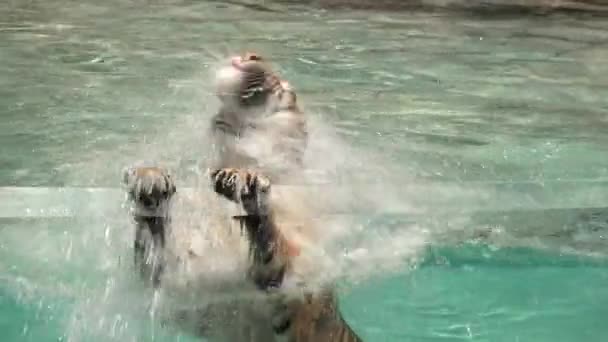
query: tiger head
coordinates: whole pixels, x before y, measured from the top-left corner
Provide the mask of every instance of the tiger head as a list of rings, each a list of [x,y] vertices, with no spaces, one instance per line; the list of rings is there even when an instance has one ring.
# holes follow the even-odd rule
[[[294,93],[286,82],[281,80],[274,72],[266,60],[259,55],[251,52],[248,52],[241,56],[232,57],[230,61],[230,65],[219,70],[216,76],[216,91],[217,95],[224,105],[238,109],[266,109],[273,106],[275,110],[282,109],[295,109],[296,98]]]

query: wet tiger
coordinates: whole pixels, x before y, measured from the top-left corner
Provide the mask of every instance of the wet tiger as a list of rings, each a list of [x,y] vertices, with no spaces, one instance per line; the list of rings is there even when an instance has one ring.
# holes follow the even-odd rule
[[[276,289],[280,289],[283,281],[292,269],[294,256],[290,241],[286,238],[275,220],[273,208],[269,203],[271,184],[269,179],[256,173],[237,169],[229,168],[216,170],[210,174],[215,192],[232,201],[240,203],[246,214],[240,217],[250,243],[251,253],[251,265],[248,276],[259,290],[271,292]],[[362,341],[344,320],[339,310],[336,295],[331,287],[315,291],[305,291],[299,296],[282,296],[280,292],[278,297],[268,299],[274,302],[272,306],[270,327],[275,341],[306,342],[353,342]]]
[[[150,280],[154,286],[159,286],[161,272],[164,265],[162,251],[165,247],[166,233],[170,218],[169,213],[169,206],[176,191],[176,187],[169,173],[164,168],[144,166],[129,168],[123,173],[123,183],[126,187],[128,197],[135,205],[132,211],[132,215],[135,226],[135,236],[133,242],[134,262],[142,277]]]
[[[297,234],[292,227],[292,216],[286,215],[281,205],[271,199],[271,184],[301,167],[307,137],[305,116],[298,108],[294,91],[274,74],[262,58],[253,53],[232,59],[230,67],[219,70],[217,89],[222,105],[220,111],[212,120],[212,133],[216,140],[217,156],[215,168],[210,174],[211,186],[215,194],[240,206],[244,214],[233,217],[240,223],[249,247],[248,265],[245,279],[262,297],[256,300],[234,300],[229,303],[208,306],[203,311],[178,312],[176,319],[187,317],[195,322],[197,333],[213,341],[229,341],[270,342],[275,341],[310,342],[352,342],[361,340],[341,316],[332,284],[319,287],[307,287],[306,280],[296,277],[302,264]],[[136,265],[153,286],[162,287],[166,265],[165,254],[165,242],[171,220],[169,209],[176,191],[175,185],[165,169],[153,167],[130,168],[125,175],[125,184],[136,209],[133,213],[136,229],[134,244]],[[261,139],[270,141],[272,147],[266,154],[246,149],[248,144],[254,144]],[[301,282],[297,291],[287,291],[288,284],[294,280]],[[314,234],[305,231],[301,233],[314,245]],[[279,161],[271,160],[276,154],[283,155]],[[294,202],[294,196],[281,202]]]
[[[276,219],[274,210],[269,200],[271,193],[271,181],[263,175],[241,169],[225,168],[215,170],[210,174],[213,191],[222,197],[240,205],[245,214],[235,217],[241,223],[249,244],[250,254],[250,264],[246,277],[257,290],[267,298],[260,301],[238,301],[222,306],[209,307],[207,312],[197,312],[197,333],[214,341],[238,341],[261,342],[283,341],[304,342],[353,342],[362,341],[344,320],[339,310],[336,294],[331,286],[315,290],[304,290],[297,292],[282,292],[283,281],[291,275],[298,249],[283,233]],[[164,258],[165,237],[170,221],[168,207],[176,191],[173,181],[164,169],[152,167],[131,168],[125,176],[128,192],[136,206],[133,216],[136,223],[136,234],[134,245],[136,265],[154,286],[161,286]],[[226,314],[230,309],[242,312]]]
[[[216,154],[215,167],[247,167],[251,169],[264,170],[267,176],[275,179],[290,173],[302,167],[308,137],[306,115],[300,110],[295,92],[287,82],[280,79],[263,57],[253,53],[247,53],[242,56],[233,57],[229,65],[220,69],[216,76],[216,91],[221,103],[220,111],[212,119],[211,128]]]

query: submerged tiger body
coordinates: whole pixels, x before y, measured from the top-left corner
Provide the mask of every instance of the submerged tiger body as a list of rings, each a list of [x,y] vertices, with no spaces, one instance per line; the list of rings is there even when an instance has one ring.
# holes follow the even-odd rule
[[[259,56],[248,54],[232,60],[232,68],[220,71],[217,88],[222,107],[212,121],[212,133],[217,153],[214,168],[210,174],[211,186],[217,197],[238,205],[243,214],[232,217],[240,225],[248,245],[247,262],[243,281],[259,295],[252,298],[237,298],[207,306],[199,310],[186,310],[175,314],[175,320],[190,321],[190,327],[212,341],[227,341],[269,342],[276,341],[305,342],[353,342],[361,340],[342,318],[332,284],[310,285],[302,268],[316,268],[302,256],[306,244],[316,244],[312,226],[294,224],[294,210],[286,202],[302,200],[296,196],[272,200],[271,183],[294,176],[301,167],[307,137],[305,117],[298,107],[295,94],[291,88],[277,77]],[[154,287],[162,288],[165,283],[167,242],[171,220],[169,208],[177,188],[165,169],[153,167],[130,168],[125,177],[125,183],[130,197],[136,206],[133,212],[136,229],[134,244],[136,266]],[[258,138],[271,145],[268,151],[247,151],[247,145],[257,143]],[[279,161],[267,158],[280,155]],[[213,215],[230,215],[215,211]],[[227,227],[211,227],[216,230]]]

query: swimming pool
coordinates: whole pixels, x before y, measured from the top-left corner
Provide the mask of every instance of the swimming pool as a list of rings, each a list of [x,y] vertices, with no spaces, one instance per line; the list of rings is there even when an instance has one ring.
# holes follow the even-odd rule
[[[445,12],[342,11],[275,3],[260,7],[223,2],[162,1],[56,1],[9,2],[0,6],[0,107],[1,185],[21,187],[117,187],[121,168],[139,159],[161,160],[175,170],[184,185],[195,179],[206,150],[200,139],[207,119],[217,107],[209,82],[209,72],[229,53],[249,48],[269,55],[295,87],[319,128],[313,150],[326,155],[316,163],[330,171],[330,180],[353,188],[362,209],[352,223],[366,236],[352,243],[370,258],[350,265],[358,276],[342,286],[345,316],[367,341],[603,341],[608,329],[603,322],[607,310],[606,218],[608,102],[607,21],[591,16],[479,16]],[[129,258],[128,223],[117,203],[73,197],[68,205],[90,204],[99,214],[50,218],[0,218],[0,327],[7,341],[186,341],[194,339],[149,320],[141,295],[123,268]]]

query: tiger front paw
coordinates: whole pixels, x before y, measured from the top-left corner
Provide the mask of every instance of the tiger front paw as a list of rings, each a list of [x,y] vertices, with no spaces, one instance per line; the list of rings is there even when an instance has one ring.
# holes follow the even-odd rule
[[[264,215],[268,213],[268,201],[271,185],[270,180],[264,176],[251,171],[243,170],[232,168],[224,168],[215,170],[210,174],[215,192],[232,201],[242,204],[248,215]]]
[[[133,167],[125,170],[123,177],[123,181],[130,200],[134,201],[138,209],[148,212],[151,215],[157,215],[159,210],[164,209],[173,196],[176,192],[176,187],[172,178],[166,169],[158,167]]]

